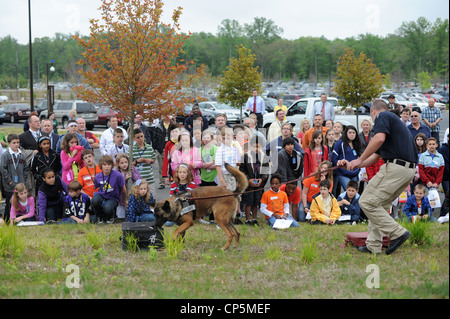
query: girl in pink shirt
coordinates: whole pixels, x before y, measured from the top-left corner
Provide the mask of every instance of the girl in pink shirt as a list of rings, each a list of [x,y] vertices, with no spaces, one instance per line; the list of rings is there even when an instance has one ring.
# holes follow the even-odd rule
[[[35,221],[35,201],[33,197],[29,193],[24,183],[20,183],[16,185],[12,198],[11,203],[10,218],[11,222],[16,223],[20,222],[21,220],[30,221]]]
[[[181,163],[187,164],[190,167],[194,180],[193,180],[196,185],[200,185],[201,181],[200,170],[202,163],[201,154],[199,148],[194,147],[192,138],[188,132],[184,132],[180,134],[178,140],[177,149],[173,152],[171,160],[171,164],[172,172],[174,172]]]
[[[61,145],[61,149],[62,149],[60,157],[61,157],[62,169],[62,180],[68,185],[72,181],[77,179],[78,173],[85,165],[81,158],[82,147],[76,147],[80,145],[77,137],[75,134],[67,133],[63,138]]]

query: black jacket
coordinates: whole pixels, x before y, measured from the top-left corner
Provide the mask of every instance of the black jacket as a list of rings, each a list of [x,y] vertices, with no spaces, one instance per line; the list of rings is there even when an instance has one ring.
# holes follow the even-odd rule
[[[31,172],[36,180],[37,186],[38,190],[42,180],[42,173],[46,168],[50,167],[54,170],[56,174],[61,175],[62,166],[60,156],[55,150],[49,149],[49,162],[46,161],[44,153],[42,151],[37,153],[34,157],[31,164]]]
[[[302,175],[303,171],[303,156],[298,152],[294,148],[293,153],[296,162],[294,170],[291,168],[290,161],[290,157],[283,148],[278,154],[278,162],[277,173],[281,174],[282,178],[282,183],[286,183],[286,182],[298,179]]]
[[[263,152],[260,152],[261,158],[258,158],[259,162],[259,170],[255,175],[254,166],[254,162],[256,162],[256,159],[252,158],[253,152],[249,152],[244,155],[243,160],[239,166],[239,170],[245,174],[248,179],[262,179],[262,183],[260,184],[260,188],[264,188],[265,185],[268,179],[270,174],[269,159]],[[251,186],[248,186],[247,190],[251,190]]]
[[[159,152],[159,153],[164,154],[164,149],[166,144],[170,139],[170,133],[173,129],[178,127],[177,124],[171,121],[169,125],[167,131],[162,121],[160,121],[157,125],[153,126],[150,127],[152,143],[152,147]]]

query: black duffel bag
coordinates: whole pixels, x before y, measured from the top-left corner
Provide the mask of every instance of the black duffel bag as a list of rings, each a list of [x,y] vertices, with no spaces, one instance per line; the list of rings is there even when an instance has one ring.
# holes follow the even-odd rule
[[[163,234],[162,236],[163,229],[155,227],[155,222],[126,222],[122,223],[122,236],[120,237],[122,244],[122,250],[148,250],[150,246],[152,246],[159,249],[164,247]]]

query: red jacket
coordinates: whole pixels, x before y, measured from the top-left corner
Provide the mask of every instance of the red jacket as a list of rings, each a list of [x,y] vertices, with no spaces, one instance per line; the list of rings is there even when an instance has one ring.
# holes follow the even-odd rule
[[[172,149],[175,144],[175,143],[170,140],[166,143],[164,150],[164,156],[162,168],[162,177],[172,177],[171,171],[171,167],[170,165],[172,153]]]
[[[305,150],[304,161],[304,176],[306,177],[314,173],[316,167],[314,167],[314,162],[312,156],[311,151],[309,147],[308,146]],[[329,161],[329,157],[328,148],[327,146],[323,146],[322,157],[321,155],[320,163],[324,161]]]

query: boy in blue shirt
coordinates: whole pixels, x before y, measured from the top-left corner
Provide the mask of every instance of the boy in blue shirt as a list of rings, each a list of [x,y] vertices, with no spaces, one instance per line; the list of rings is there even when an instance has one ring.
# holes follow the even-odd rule
[[[341,217],[346,215],[350,215],[350,219],[345,221],[349,222],[347,223],[359,222],[360,216],[360,212],[359,199],[360,195],[358,193],[358,182],[356,181],[350,180],[347,185],[346,192],[341,193],[337,198],[338,204],[341,209]]]
[[[88,195],[82,193],[82,185],[77,181],[72,181],[68,186],[68,194],[64,200],[64,204],[63,223],[72,223],[81,224],[90,222],[90,199]]]
[[[425,197],[426,187],[422,184],[417,184],[414,189],[414,195],[410,196],[407,200],[403,209],[403,213],[406,215],[407,219],[411,222],[413,218],[413,216],[417,216],[417,219],[424,221],[430,221],[434,222],[438,220],[432,216],[431,205],[426,195]]]

